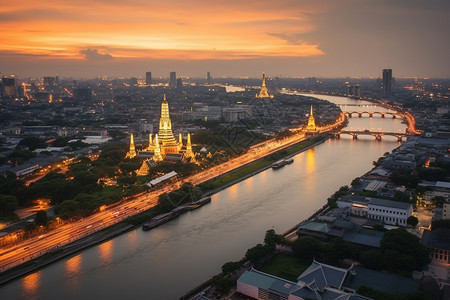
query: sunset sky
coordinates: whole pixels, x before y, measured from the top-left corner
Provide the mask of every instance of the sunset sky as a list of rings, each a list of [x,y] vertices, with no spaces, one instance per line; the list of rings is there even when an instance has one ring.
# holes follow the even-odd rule
[[[179,76],[204,76],[208,70],[214,76],[258,76],[263,72],[273,76],[316,76],[321,77],[380,76],[382,68],[392,68],[394,77],[413,76],[450,77],[450,0],[341,0],[337,1],[297,0],[257,1],[187,0],[121,0],[53,0],[39,1],[23,0],[19,1],[5,1],[0,7],[1,42],[0,47],[0,74],[5,75],[33,76],[54,75],[79,77],[110,76],[143,76],[147,70],[158,76],[167,77],[170,71],[176,71]]]

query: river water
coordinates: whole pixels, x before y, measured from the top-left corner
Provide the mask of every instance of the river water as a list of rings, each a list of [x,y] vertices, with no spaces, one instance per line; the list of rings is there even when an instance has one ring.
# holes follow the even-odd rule
[[[344,135],[339,139],[331,139],[294,157],[294,163],[277,170],[269,169],[213,195],[211,203],[183,215],[153,230],[145,232],[138,228],[99,245],[88,249],[0,287],[0,299],[41,299],[45,300],[62,299],[153,299],[158,300],[177,299],[186,292],[219,272],[224,262],[240,260],[248,248],[263,242],[265,232],[271,228],[280,234],[308,217],[326,203],[326,199],[340,187],[347,184],[372,168],[372,162],[399,145],[395,137],[383,137],[383,141],[375,141],[375,137],[367,136],[354,140]],[[398,119],[376,117],[370,118],[366,117],[360,118],[354,116],[349,122],[348,129],[383,129],[392,132],[404,131],[406,126]],[[341,104],[372,104],[340,97],[315,95],[315,97]],[[365,107],[352,106],[349,110],[366,111]],[[387,111],[382,108],[375,108],[379,111]]]

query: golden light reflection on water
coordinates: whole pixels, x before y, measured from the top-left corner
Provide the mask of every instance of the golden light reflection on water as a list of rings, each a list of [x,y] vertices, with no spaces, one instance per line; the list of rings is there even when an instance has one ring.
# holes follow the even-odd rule
[[[24,294],[26,294],[29,300],[31,295],[32,296],[36,295],[40,282],[41,272],[39,271],[40,272],[33,273],[23,278],[22,282],[23,290]],[[30,299],[35,299],[33,297]]]
[[[229,195],[229,197],[230,195],[229,200],[233,200],[233,201],[238,199],[238,186],[235,184],[233,185],[228,188]]]
[[[315,177],[309,175],[315,175],[316,170],[316,166],[314,149],[308,149],[306,153],[306,170],[308,177]]]
[[[76,256],[71,258],[65,262],[65,268],[68,276],[72,277],[74,274],[79,272],[81,267],[82,257],[82,255],[78,255]]]
[[[98,248],[100,252],[100,258],[102,263],[107,263],[111,260],[113,245],[113,240],[109,240],[109,241],[102,244],[98,247]]]
[[[126,235],[126,239],[127,245],[129,245],[133,248],[135,248],[136,247],[138,242],[137,237],[138,239],[137,231],[135,230],[130,232]]]

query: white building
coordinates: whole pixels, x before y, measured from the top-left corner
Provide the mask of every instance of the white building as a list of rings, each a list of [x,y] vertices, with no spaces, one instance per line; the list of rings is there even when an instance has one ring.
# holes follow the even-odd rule
[[[387,224],[395,225],[399,225],[406,226],[408,217],[411,216],[413,209],[412,204],[403,202],[395,201],[373,198],[371,198],[368,207],[368,218],[374,219],[382,221]]]
[[[408,217],[411,216],[413,209],[412,204],[403,202],[387,200],[375,198],[352,196],[354,197],[344,198],[336,202],[339,208],[351,207],[351,214],[354,215],[364,217],[381,221],[386,224],[406,226]]]

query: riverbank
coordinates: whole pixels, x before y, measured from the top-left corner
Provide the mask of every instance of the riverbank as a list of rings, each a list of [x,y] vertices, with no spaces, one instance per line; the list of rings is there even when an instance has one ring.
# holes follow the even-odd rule
[[[60,248],[42,255],[34,259],[4,272],[0,273],[0,285],[33,272],[45,266],[55,262],[80,251],[96,245],[128,231],[142,224],[130,224],[131,219],[138,218],[142,215],[149,215],[151,209],[140,214],[126,219],[121,222],[116,224],[117,229],[108,228],[66,245]],[[331,136],[323,135],[311,139],[302,141],[286,148],[280,150],[268,156],[261,158],[217,177],[209,181],[215,181],[218,186],[213,189],[206,191],[203,196],[210,196],[222,190],[259,173],[271,167],[272,163],[284,157],[290,157],[314,147],[322,143]]]
[[[114,230],[108,229],[95,233],[86,237],[63,246],[51,252],[45,254],[23,264],[4,272],[0,276],[0,285],[4,284],[10,281],[33,272],[45,266],[67,257],[87,248],[106,241],[127,231],[133,228],[135,226],[122,224],[119,228]]]

